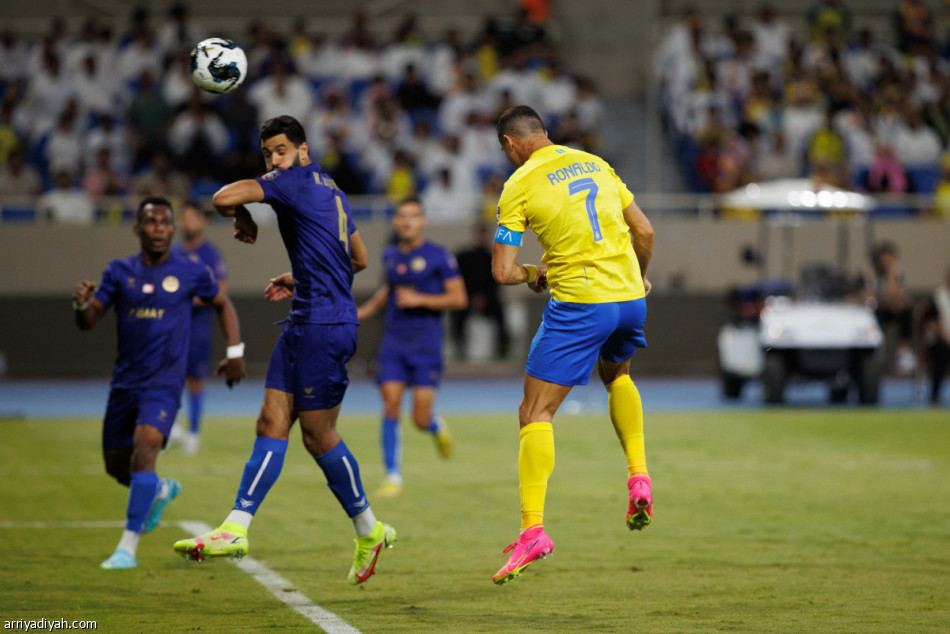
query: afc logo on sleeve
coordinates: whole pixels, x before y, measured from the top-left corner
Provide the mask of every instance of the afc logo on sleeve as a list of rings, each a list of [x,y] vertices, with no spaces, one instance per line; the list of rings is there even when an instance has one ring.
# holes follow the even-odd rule
[[[273,180],[280,175],[280,170],[275,169],[263,175],[261,178],[268,181]]]

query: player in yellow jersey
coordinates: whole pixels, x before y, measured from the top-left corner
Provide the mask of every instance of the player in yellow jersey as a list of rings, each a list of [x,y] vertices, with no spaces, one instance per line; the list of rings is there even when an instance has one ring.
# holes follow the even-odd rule
[[[498,207],[498,225],[491,262],[495,279],[504,285],[526,283],[538,293],[550,287],[551,296],[529,352],[524,383],[524,397],[519,408],[520,435],[519,470],[522,521],[520,537],[503,551],[511,556],[492,579],[500,585],[520,575],[530,563],[553,552],[554,544],[543,528],[543,512],[547,481],[554,468],[553,416],[573,386],[587,384],[596,363],[607,391],[610,417],[627,458],[629,503],[625,522],[631,530],[642,530],[652,519],[652,490],[645,459],[642,408],[639,394],[629,375],[630,359],[637,348],[646,346],[643,330],[650,284],[645,275],[652,253],[655,231],[627,188],[603,158],[550,142],[539,115],[528,106],[516,106],[505,111],[497,122],[497,133],[503,151],[517,168],[505,184]],[[540,266],[515,263],[525,229],[530,226],[545,251]]]

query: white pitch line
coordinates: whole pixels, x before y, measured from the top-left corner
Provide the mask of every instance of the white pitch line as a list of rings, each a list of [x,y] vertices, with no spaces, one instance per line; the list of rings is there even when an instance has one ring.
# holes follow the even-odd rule
[[[306,618],[329,634],[360,634],[360,630],[353,627],[334,614],[319,606],[298,590],[287,580],[263,563],[248,556],[240,560],[231,560],[238,567],[267,589],[274,597]],[[125,526],[125,521],[59,521],[55,522],[41,521],[0,521],[0,529],[16,529],[121,528]],[[163,522],[164,525],[177,525],[192,535],[200,535],[211,531],[212,527],[202,521]]]
[[[360,634],[359,630],[351,626],[334,614],[319,606],[298,590],[287,580],[261,562],[245,555],[244,559],[232,562],[267,589],[273,596],[306,618],[329,634]],[[178,525],[191,534],[200,535],[213,530],[211,526],[199,521],[178,521]]]

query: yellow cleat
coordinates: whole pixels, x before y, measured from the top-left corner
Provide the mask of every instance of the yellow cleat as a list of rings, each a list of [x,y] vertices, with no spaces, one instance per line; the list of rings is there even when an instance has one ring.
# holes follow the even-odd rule
[[[248,553],[249,547],[247,536],[247,529],[238,524],[226,522],[213,531],[200,536],[177,541],[173,546],[174,550],[186,559],[199,562],[208,557],[228,557],[236,559],[241,559]]]
[[[348,574],[348,580],[351,585],[358,585],[369,579],[376,571],[377,562],[381,551],[385,548],[391,548],[396,540],[396,532],[394,528],[377,520],[371,533],[366,537],[354,539],[356,545],[353,564]]]
[[[441,456],[446,459],[450,458],[453,452],[454,446],[452,435],[445,421],[439,418],[441,425],[440,431],[434,436],[436,447]]]
[[[399,496],[402,491],[402,486],[398,483],[388,479],[384,481],[384,482],[376,492],[374,497],[387,498],[394,498]]]

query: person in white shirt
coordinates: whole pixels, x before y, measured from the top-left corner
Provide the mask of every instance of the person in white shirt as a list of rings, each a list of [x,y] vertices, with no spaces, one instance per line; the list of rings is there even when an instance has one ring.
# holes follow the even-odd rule
[[[475,219],[476,199],[472,192],[453,183],[452,172],[447,168],[443,168],[438,172],[435,180],[428,185],[421,197],[430,225],[452,225],[467,226]]]
[[[898,126],[893,137],[893,145],[896,156],[905,168],[909,169],[923,167],[935,167],[942,152],[940,139],[934,130],[922,122],[919,110],[909,105],[905,111],[905,120],[904,125]]]
[[[950,266],[946,270],[943,284],[937,287],[929,301],[925,305],[923,320],[923,332],[922,336],[928,357],[930,373],[930,388],[929,403],[933,406],[939,405],[941,388],[948,369],[950,365]]]
[[[63,170],[57,173],[55,179],[55,187],[41,196],[37,203],[37,213],[43,215],[53,222],[60,223],[88,225],[92,223],[95,217],[95,210],[89,196],[83,191],[73,185],[72,178],[68,171]]]
[[[763,4],[760,8],[757,20],[752,23],[751,30],[755,41],[756,49],[761,56],[769,62],[769,66],[776,64],[783,59],[787,51],[790,34],[788,25],[776,19],[774,10],[769,4]]]
[[[257,107],[259,121],[261,123],[277,116],[288,115],[299,121],[306,121],[311,112],[313,100],[310,84],[298,75],[289,73],[285,61],[279,57],[274,57],[271,68],[272,74],[257,81],[249,90],[248,100]]]

